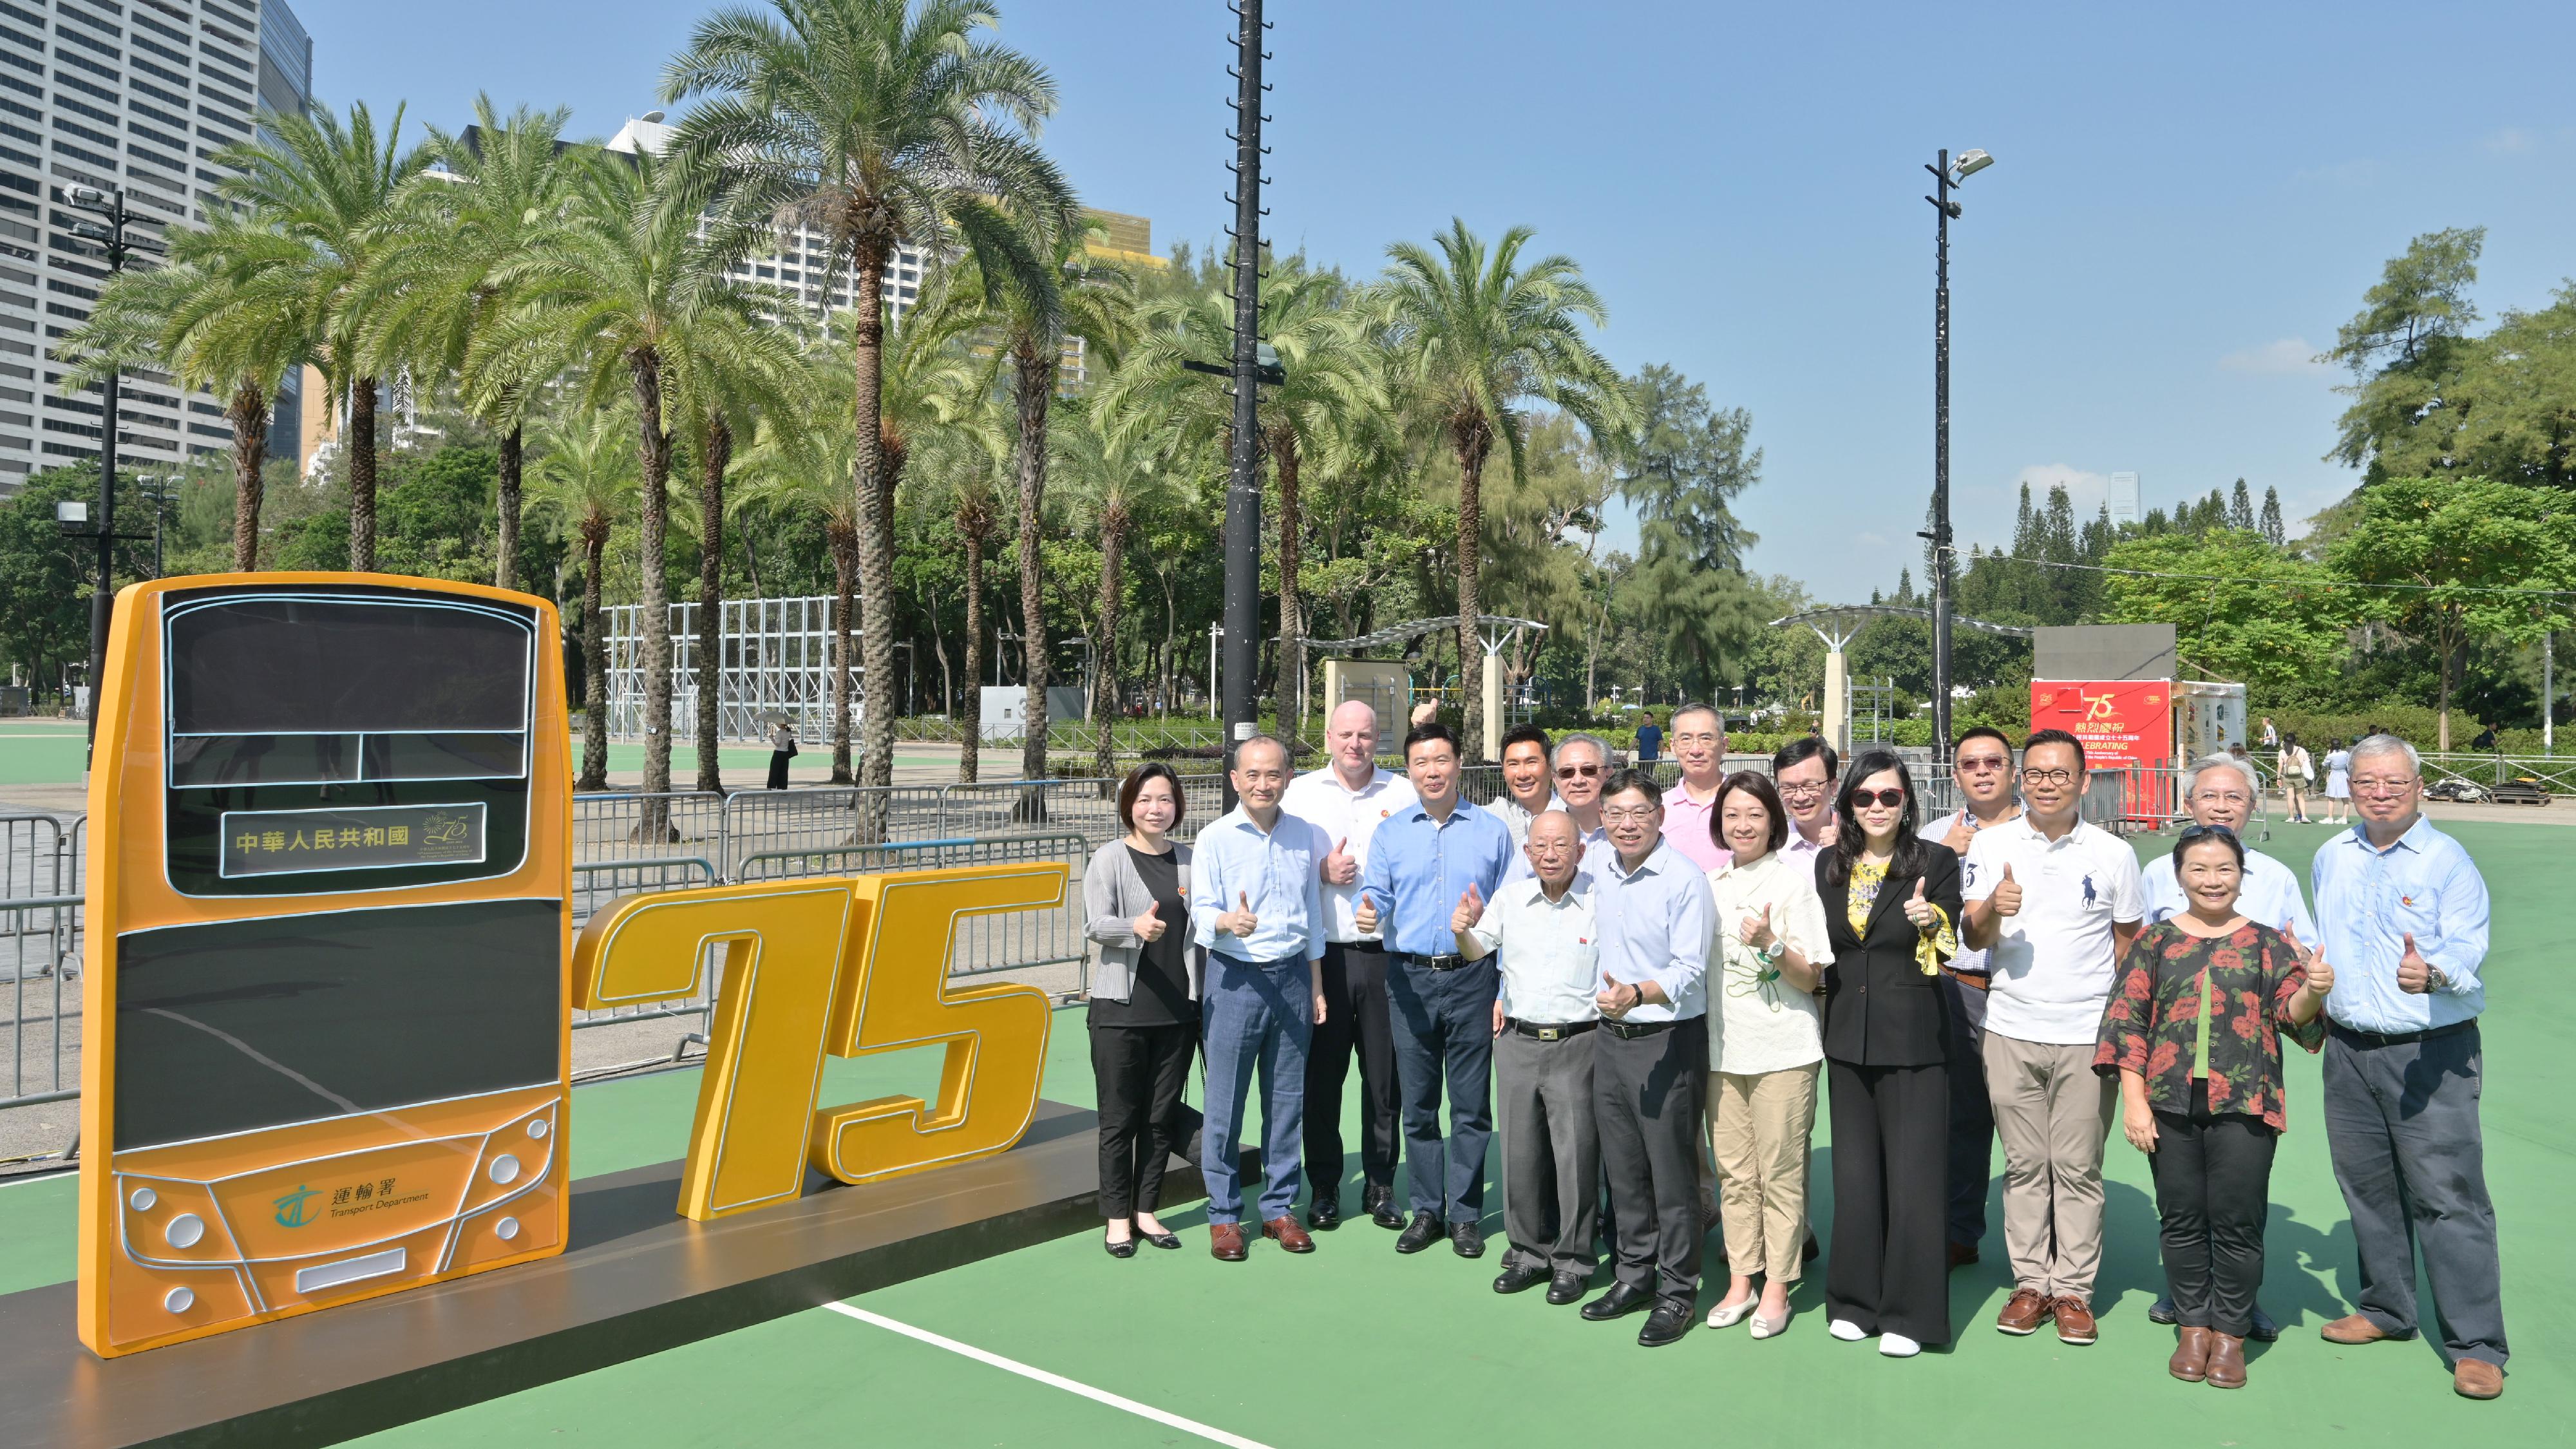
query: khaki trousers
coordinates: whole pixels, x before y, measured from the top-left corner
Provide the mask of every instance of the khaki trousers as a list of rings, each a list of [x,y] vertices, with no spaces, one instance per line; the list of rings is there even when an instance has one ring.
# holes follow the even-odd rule
[[[2089,1304],[2101,1258],[2104,1206],[2102,1171],[2105,1146],[2117,1101],[2116,1081],[2093,1071],[2094,1045],[2031,1044],[1987,1030],[1983,1053],[1997,1132],[2007,1158],[2002,1198],[2006,1248],[2019,1286],[2049,1297],[2067,1296]]]
[[[1721,1219],[1729,1269],[1741,1275],[1763,1274],[1772,1281],[1792,1284],[1801,1278],[1810,1147],[1821,1062],[1753,1076],[1710,1072],[1707,1089],[1710,1149],[1718,1170]]]

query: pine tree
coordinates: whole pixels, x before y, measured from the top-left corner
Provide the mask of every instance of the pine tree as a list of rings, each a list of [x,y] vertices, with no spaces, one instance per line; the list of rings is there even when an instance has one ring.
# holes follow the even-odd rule
[[[2286,532],[2276,487],[2267,487],[2260,514],[2259,530],[2266,542],[2277,547],[2286,544]]]
[[[2241,477],[2235,481],[2227,515],[2227,527],[2242,531],[2253,531],[2256,527],[2256,519],[2249,489],[2246,480]]]

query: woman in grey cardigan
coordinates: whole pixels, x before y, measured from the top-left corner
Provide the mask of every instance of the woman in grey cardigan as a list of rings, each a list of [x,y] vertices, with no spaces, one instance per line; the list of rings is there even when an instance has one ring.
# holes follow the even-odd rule
[[[1181,1243],[1155,1217],[1166,1163],[1184,1144],[1182,1092],[1197,1041],[1204,956],[1193,943],[1188,906],[1190,848],[1168,837],[1184,811],[1180,783],[1168,765],[1147,762],[1126,775],[1117,798],[1125,835],[1097,850],[1085,872],[1086,935],[1100,947],[1087,1012],[1098,1101],[1101,1209],[1106,1219],[1105,1251],[1116,1258],[1132,1257],[1136,1235],[1159,1248],[1177,1249]]]

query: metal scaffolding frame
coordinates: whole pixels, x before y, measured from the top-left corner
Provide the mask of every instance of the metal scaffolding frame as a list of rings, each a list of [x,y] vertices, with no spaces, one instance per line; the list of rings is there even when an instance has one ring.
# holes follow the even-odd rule
[[[773,720],[784,718],[808,742],[830,738],[833,596],[824,595],[776,599],[724,600],[720,622],[721,672],[720,739],[756,740],[765,736]],[[620,605],[602,608],[607,647],[608,717],[612,737],[641,738],[644,675],[641,666],[640,605]],[[672,659],[672,738],[683,742],[695,740],[698,687],[698,603],[676,602],[668,605]],[[851,707],[855,734],[863,669],[854,664]]]

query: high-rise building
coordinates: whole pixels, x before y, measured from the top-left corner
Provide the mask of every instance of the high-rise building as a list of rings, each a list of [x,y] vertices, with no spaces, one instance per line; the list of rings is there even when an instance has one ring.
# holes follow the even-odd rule
[[[2133,471],[2120,471],[2109,474],[2108,500],[2107,506],[2110,519],[2114,525],[2140,523],[2143,518],[2141,499],[2140,475]]]
[[[68,187],[120,190],[141,223],[134,233],[156,241],[171,222],[203,222],[225,173],[211,159],[220,146],[250,138],[262,110],[303,112],[310,102],[312,42],[282,0],[0,0],[0,495],[15,492],[29,472],[98,457],[103,413],[97,392],[61,394],[60,340],[87,318],[107,275],[102,258],[68,234],[86,215],[67,208]],[[207,393],[183,394],[166,375],[135,369],[119,390],[118,458],[139,470],[228,450],[231,436],[220,405]],[[297,396],[285,394],[271,440],[294,437]]]

